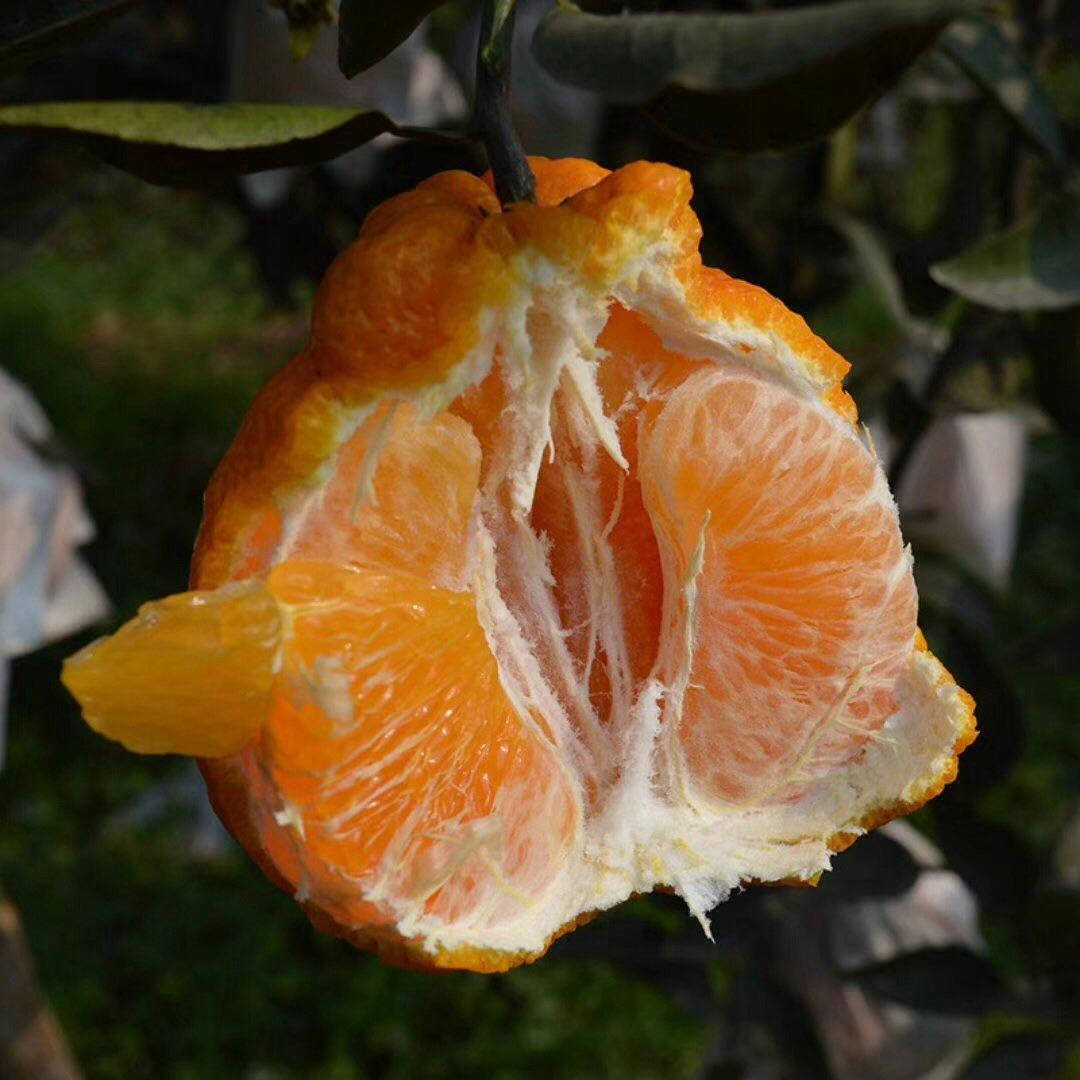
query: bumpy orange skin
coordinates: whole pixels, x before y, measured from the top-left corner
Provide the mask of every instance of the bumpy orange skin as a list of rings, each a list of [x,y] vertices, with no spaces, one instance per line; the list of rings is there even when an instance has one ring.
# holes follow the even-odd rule
[[[440,174],[382,205],[368,217],[355,243],[338,257],[322,282],[314,303],[310,344],[261,390],[209,485],[191,570],[191,587],[208,590],[265,569],[260,553],[274,550],[290,503],[339,446],[341,415],[389,392],[420,393],[452,384],[466,357],[483,340],[483,313],[510,298],[515,253],[530,247],[560,264],[577,267],[583,288],[602,294],[636,251],[665,240],[675,252],[675,272],[686,293],[689,316],[750,328],[780,338],[798,355],[821,389],[821,400],[854,423],[855,406],[841,385],[850,365],[810,331],[805,321],[763,290],[702,265],[698,251],[700,226],[689,206],[690,177],[667,165],[638,163],[611,173],[588,161],[532,159],[538,202],[501,208],[489,181],[459,172]],[[463,967],[479,971],[501,971],[539,956],[470,948],[431,954],[388,928],[350,929],[310,902],[303,904],[314,925],[394,963],[425,969]],[[200,761],[215,811],[272,882],[291,891],[268,853],[255,823],[258,811],[245,778],[233,757]],[[955,775],[955,759],[945,774],[932,778],[914,800],[881,807],[860,823],[869,830],[934,798]],[[952,751],[958,755],[976,736],[973,705],[967,695],[968,722]],[[847,830],[831,840],[832,850],[843,850],[857,835]],[[562,929],[564,933],[592,917],[585,913]]]

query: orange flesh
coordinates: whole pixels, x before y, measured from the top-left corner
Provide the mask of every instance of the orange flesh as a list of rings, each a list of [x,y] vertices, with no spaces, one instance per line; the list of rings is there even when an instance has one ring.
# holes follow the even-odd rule
[[[628,473],[594,446],[582,446],[567,418],[575,402],[565,383],[555,396],[552,429],[555,454],[540,467],[531,525],[546,541],[560,622],[599,719],[612,722],[612,680],[629,677],[636,691],[656,670],[666,684],[678,678],[659,654],[666,600],[677,625],[678,594],[706,519],[705,563],[694,631],[696,650],[678,731],[690,785],[703,798],[740,803],[793,799],[813,776],[855,757],[896,708],[888,687],[914,640],[915,596],[891,505],[874,498],[875,460],[842,421],[739,368],[726,370],[670,352],[638,316],[616,305],[599,343],[605,351],[599,374],[606,412],[616,416]],[[329,737],[334,723],[314,704],[277,703],[263,742],[249,751],[253,783],[265,769],[277,790],[313,824],[296,857],[331,895],[334,874],[362,883],[387,859],[392,840],[417,806],[426,807],[428,831],[462,816],[462,802],[424,795],[449,758],[467,763],[524,726],[510,710],[467,596],[447,592],[446,618],[472,620],[468,634],[426,608],[433,650],[423,664],[405,650],[385,670],[395,673],[394,692],[368,700],[355,688],[356,708],[372,718],[346,739]],[[487,378],[429,423],[418,422],[413,405],[381,406],[342,447],[319,502],[306,509],[289,542],[269,559],[314,559],[410,575],[428,582],[465,587],[465,539],[472,500],[506,423],[499,366]],[[492,701],[489,711],[470,705],[467,727],[433,735],[431,748],[393,758],[409,780],[376,800],[371,784],[349,783],[350,748],[375,738],[388,747],[410,747],[448,699],[466,688],[471,702]],[[578,506],[581,487],[597,492],[601,530],[611,538],[624,631],[625,671],[592,632],[586,595],[596,571],[588,546],[598,523]],[[311,617],[305,621],[309,658],[378,651],[395,603],[387,578],[348,617],[348,628]],[[494,792],[527,782],[540,791],[557,772],[549,749],[532,742],[513,756],[514,774],[475,764],[475,816],[490,815]],[[409,881],[426,859],[424,842],[413,839],[394,858]],[[340,917],[354,922],[375,918],[365,905],[343,898]],[[555,837],[562,842],[574,829],[569,793]],[[470,663],[491,665],[483,677]]]
[[[627,724],[612,704],[632,700],[651,676],[672,688],[686,675],[681,717],[675,717],[684,787],[693,798],[742,804],[791,800],[814,777],[855,757],[897,707],[889,688],[915,640],[915,595],[892,508],[875,486],[876,464],[848,424],[742,368],[719,368],[669,351],[638,316],[616,305],[601,337],[600,388],[630,467],[625,471],[584,433],[574,392],[564,378],[552,405],[553,456],[541,465],[529,523],[545,545],[561,633],[601,725]],[[299,893],[318,895],[323,908],[346,926],[391,924],[403,908],[462,921],[482,899],[489,919],[491,895],[524,896],[552,881],[578,827],[580,798],[589,806],[613,765],[594,756],[587,776],[568,773],[542,715],[519,715],[507,697],[470,593],[469,522],[488,461],[508,436],[499,366],[447,411],[425,422],[409,402],[377,405],[341,445],[323,487],[285,514],[272,503],[262,507],[232,570],[236,579],[261,578],[287,615],[287,649],[262,734],[238,756],[256,805],[287,809],[260,817],[259,832],[273,863]],[[589,596],[598,577],[599,537],[609,539],[612,580],[604,597]],[[596,632],[596,611],[618,608],[621,637]],[[705,570],[696,584],[692,557],[701,544]],[[690,667],[677,647],[683,639],[694,642]],[[550,670],[555,662],[535,640],[533,649]],[[685,596],[688,583],[697,590],[692,611]]]
[[[418,419],[416,406],[403,402],[381,406],[338,451],[332,474],[310,512],[304,514],[288,545],[290,558],[311,558],[355,566],[401,569],[448,588],[463,589],[466,560],[466,529],[479,477],[480,447],[465,423],[445,413],[426,423]]]
[[[576,809],[569,784],[541,727],[519,719],[499,685],[498,674],[468,594],[451,592],[404,574],[355,573],[326,563],[285,562],[267,580],[271,592],[289,613],[291,640],[266,728],[253,753],[295,818],[296,860],[303,870],[303,883],[338,919],[375,924],[391,919],[377,898],[389,898],[446,919],[465,919],[485,887],[508,898],[543,887],[554,875],[575,829]],[[539,783],[547,811],[538,819],[525,795]],[[375,903],[357,899],[358,888]]]
[[[647,502],[660,537],[670,584],[696,577],[693,633],[697,641],[679,731],[693,785],[710,797],[743,803],[794,797],[826,769],[849,762],[897,708],[891,687],[913,648],[917,597],[896,524],[895,509],[880,480],[875,461],[856,436],[823,410],[812,409],[758,376],[732,371],[699,373],[684,383],[647,427],[642,453]],[[689,555],[700,542],[703,564],[689,567]]]
[[[638,689],[653,671],[659,648],[664,591],[663,567],[653,525],[643,499],[638,458],[638,428],[645,397],[666,393],[700,365],[666,349],[638,315],[615,303],[597,344],[603,353],[598,375],[606,414],[616,417],[620,444],[630,468],[625,472],[606,454],[594,448],[588,462],[586,482],[596,485],[603,527],[610,537],[617,585],[613,591],[619,603],[625,626],[625,646],[633,688]],[[532,516],[533,526],[553,540],[552,569],[565,627],[580,627],[569,640],[579,655],[589,655],[587,611],[581,604],[589,589],[590,567],[579,555],[593,523],[576,519],[567,489],[581,470],[581,454],[569,464],[555,428],[556,460],[542,466]],[[610,662],[601,643],[597,648],[603,661],[591,665],[593,702],[603,715],[605,700],[610,696]],[[561,393],[556,406],[568,408]]]

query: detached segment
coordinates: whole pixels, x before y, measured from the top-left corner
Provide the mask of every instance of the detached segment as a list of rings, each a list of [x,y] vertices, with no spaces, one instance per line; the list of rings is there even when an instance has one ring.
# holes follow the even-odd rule
[[[61,680],[82,706],[84,718],[93,729],[138,753],[173,753],[199,757],[220,757],[235,753],[250,742],[268,718],[274,673],[280,666],[283,624],[278,604],[261,582],[244,582],[216,590],[185,593],[143,605],[137,616],[113,635],[90,644],[65,662]]]

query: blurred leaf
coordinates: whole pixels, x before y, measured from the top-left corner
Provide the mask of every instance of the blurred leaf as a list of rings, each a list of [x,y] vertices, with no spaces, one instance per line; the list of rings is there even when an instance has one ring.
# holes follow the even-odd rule
[[[285,166],[305,165],[331,159],[386,132],[450,141],[454,136],[400,127],[379,111],[336,107],[236,104],[206,106],[171,103],[119,102],[77,102],[0,106],[0,129],[38,131],[84,139],[96,153],[118,167],[151,182],[173,186],[198,186],[219,183],[238,175]]]
[[[1066,1059],[1067,1048],[1062,1040],[1039,1034],[1025,1034],[1000,1040],[988,1051],[976,1059],[969,1067],[959,1074],[959,1080],[1035,1080],[1040,1077],[1059,1078]]]
[[[930,267],[930,274],[938,283],[977,303],[1001,310],[1025,310],[1062,308],[1080,302],[1080,197],[1070,192],[1062,192],[1010,228],[983,238],[959,255]]]
[[[938,398],[938,408],[948,412],[978,412],[997,411],[1015,408],[1024,395],[1028,366],[1024,356],[1015,355],[1011,357],[992,357],[988,360],[958,363],[943,382]]]
[[[902,1004],[919,1011],[958,1015],[977,1015],[990,1007],[999,995],[1001,987],[996,971],[989,960],[961,946],[946,946],[918,950],[845,974],[863,989],[881,998]]]
[[[1057,842],[1054,853],[1054,868],[1059,879],[1080,895],[1080,805],[1074,811]],[[1080,932],[1080,919],[1076,927]]]
[[[656,12],[664,7],[663,0],[570,0],[573,6],[587,12],[601,14],[618,14],[628,12]],[[567,3],[567,0],[556,0],[557,3]],[[700,4],[703,9],[708,4]]]
[[[31,62],[58,50],[97,31],[102,25],[135,5],[140,0],[33,0],[33,3],[9,4],[0,15],[0,76],[14,72]]]
[[[666,932],[653,924],[617,913],[606,913],[579,931],[560,940],[553,946],[552,957],[602,959],[644,980],[694,1014],[707,1018],[715,1011],[716,1005],[708,964],[719,959],[717,948],[706,939],[699,926],[687,917],[683,920],[684,928],[674,933]]]
[[[904,335],[919,355],[911,359],[907,366],[910,370],[905,373],[916,393],[921,392],[933,357],[945,350],[950,343],[951,335],[947,329],[913,315],[907,307],[899,276],[893,266],[892,261],[879,236],[869,225],[847,214],[837,213],[832,216],[833,223],[845,237],[852,249],[862,275],[878,297],[893,323]]]
[[[921,869],[911,855],[903,846],[878,830],[859,839],[851,848],[835,857],[832,871],[824,874],[818,887],[818,893],[828,899],[840,902],[896,896],[913,887]]]
[[[345,76],[351,78],[376,63],[409,37],[427,15],[443,5],[448,0],[341,0],[339,15],[339,33],[338,66]]]
[[[1058,884],[1041,887],[1033,897],[1029,912],[1028,924],[1038,950],[1049,965],[1072,973],[1075,978],[1080,978],[1080,889]]]
[[[1038,864],[1028,845],[1011,829],[988,820],[972,811],[964,803],[971,793],[965,791],[963,779],[960,787],[949,790],[934,803],[932,814],[941,848],[949,864],[975,893],[984,912],[1018,921],[1025,912],[1037,878]],[[962,777],[967,764],[966,751],[960,767]]]
[[[282,10],[287,18],[292,56],[294,61],[301,61],[307,56],[324,26],[335,22],[334,0],[270,0],[270,6]]]
[[[1030,140],[1061,173],[1065,172],[1068,163],[1064,136],[1054,106],[1040,84],[1034,72],[1023,57],[1005,38],[997,27],[988,22],[962,21],[951,26],[940,39],[939,47],[1011,117]]]
[[[968,574],[959,585],[957,575],[961,568],[952,561],[952,584],[947,594],[944,586],[920,572],[917,578],[920,591],[920,621],[934,650],[961,686],[975,698],[980,736],[962,757],[963,791],[969,793],[990,787],[1009,773],[1022,753],[1026,737],[1024,709],[1005,668],[995,657],[995,652],[986,636],[975,629],[979,622],[992,616],[979,613],[979,583]],[[918,565],[924,570],[944,561],[940,552],[931,553],[924,549],[918,553]]]
[[[537,60],[556,78],[621,103],[642,105],[647,115],[687,143],[749,153],[804,144],[828,134],[889,88],[953,17],[975,8],[976,0],[842,0],[838,3],[750,14],[663,14],[593,15],[562,5],[543,18],[532,43]]]
[[[1029,345],[1034,365],[1035,386],[1040,404],[1067,433],[1080,436],[1080,307],[1075,306],[1068,309],[1041,313],[1030,328]]]
[[[1024,639],[1011,650],[1012,657],[1017,660],[1065,674],[1074,672],[1076,658],[1080,653],[1080,618],[1071,618]]]

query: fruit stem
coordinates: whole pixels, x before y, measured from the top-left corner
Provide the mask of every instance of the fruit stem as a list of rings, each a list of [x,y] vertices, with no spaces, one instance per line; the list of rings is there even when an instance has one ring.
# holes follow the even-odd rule
[[[477,56],[476,83],[473,122],[474,129],[484,144],[492,171],[497,195],[504,206],[518,201],[535,201],[535,179],[513,125],[510,109],[510,77],[516,0],[484,0]]]

